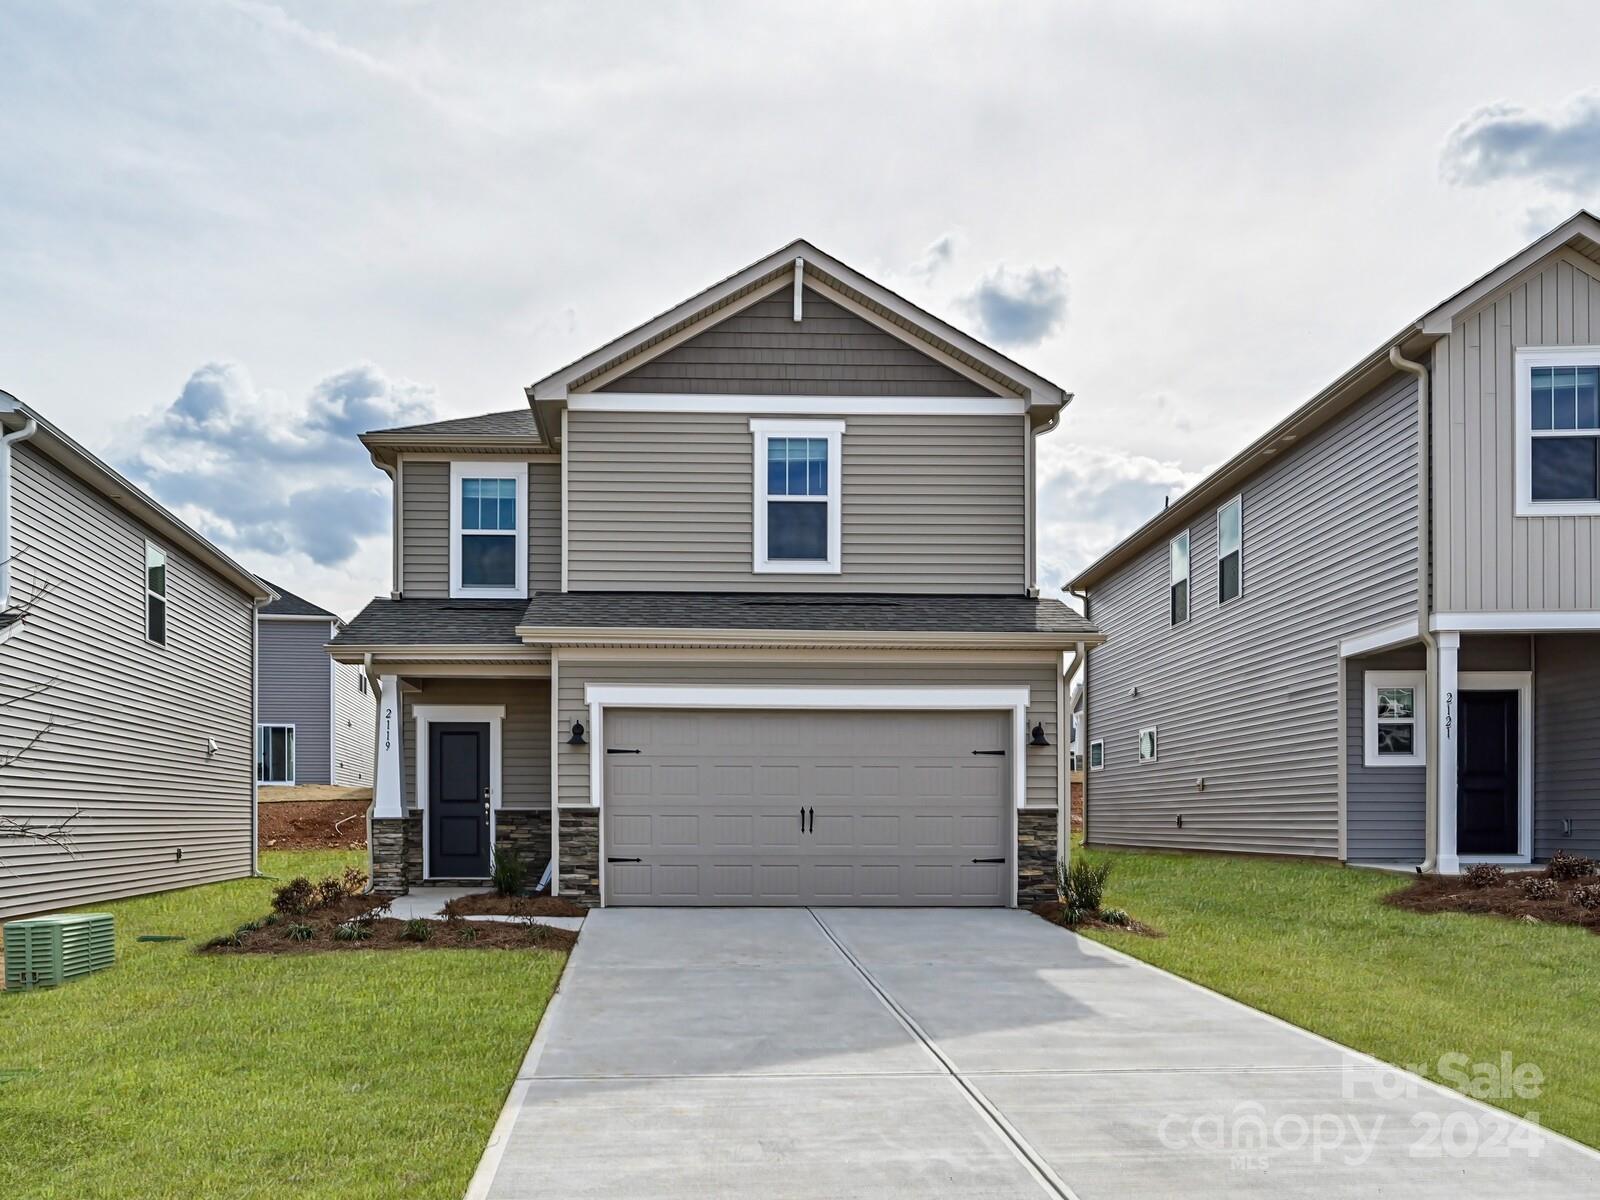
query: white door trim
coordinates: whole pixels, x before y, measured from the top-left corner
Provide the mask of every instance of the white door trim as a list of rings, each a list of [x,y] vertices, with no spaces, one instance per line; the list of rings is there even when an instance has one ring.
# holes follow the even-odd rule
[[[491,867],[496,834],[497,815],[502,799],[502,726],[505,715],[505,706],[482,706],[417,704],[412,707],[416,736],[416,786],[422,818],[423,848],[422,868],[424,881],[434,878],[431,868],[428,802],[429,798],[428,726],[433,722],[475,722],[488,724],[490,735],[490,779],[491,799],[489,819],[489,836],[491,851]]]
[[[1532,862],[1533,755],[1533,671],[1461,671],[1459,675],[1458,690],[1512,690],[1518,692],[1519,741],[1518,756],[1518,802],[1519,816],[1518,853],[1514,855],[1463,857],[1456,856],[1458,865],[1482,862],[1509,864],[1526,864]]]

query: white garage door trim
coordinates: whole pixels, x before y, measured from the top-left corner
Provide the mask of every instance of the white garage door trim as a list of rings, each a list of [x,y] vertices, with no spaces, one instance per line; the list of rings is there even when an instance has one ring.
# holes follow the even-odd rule
[[[604,752],[604,714],[606,707],[665,708],[839,710],[998,710],[1011,712],[1012,791],[1016,810],[1026,807],[1026,710],[1031,698],[1029,687],[934,688],[894,687],[679,686],[605,685],[585,685],[585,700],[590,716],[590,801],[593,808],[603,808]],[[600,852],[601,896],[605,895],[604,823],[602,819]],[[1011,870],[1010,905],[1016,906],[1016,869]],[[1009,858],[1014,868],[1016,831],[1013,818]]]

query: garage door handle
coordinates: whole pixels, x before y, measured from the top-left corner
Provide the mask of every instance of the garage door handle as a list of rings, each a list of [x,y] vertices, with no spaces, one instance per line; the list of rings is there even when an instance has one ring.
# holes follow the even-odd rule
[[[801,806],[799,812],[800,830],[803,834],[806,830],[806,811],[805,806]]]
[[[974,749],[972,755],[996,756],[1001,756],[1005,755],[1006,751],[1002,749],[991,750],[979,749]]]
[[[996,858],[975,858],[970,861],[975,864],[1004,864],[1006,860],[1002,857]]]
[[[814,807],[809,809],[810,827],[810,832],[814,832],[815,816]]]
[[[606,754],[639,754],[643,751],[637,749],[611,748],[607,747]]]
[[[606,861],[609,863],[641,863],[643,859],[635,857],[633,858],[623,857],[612,857],[608,856]]]

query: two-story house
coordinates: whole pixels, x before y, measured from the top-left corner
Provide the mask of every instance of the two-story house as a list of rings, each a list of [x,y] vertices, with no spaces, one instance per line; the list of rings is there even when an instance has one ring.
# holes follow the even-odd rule
[[[1038,597],[1035,575],[1034,447],[1070,399],[1060,388],[813,247],[796,241],[534,384],[518,410],[365,434],[363,442],[394,484],[393,596],[372,602],[331,645],[339,661],[361,664],[380,688],[377,775],[371,845],[378,887],[485,877],[495,854],[520,853],[537,872],[552,862],[555,890],[582,903],[685,905],[1012,905],[1053,893],[1066,765],[1063,682],[1094,630],[1062,602]]]
[[[1469,862],[1531,863],[1560,850],[1600,853],[1600,348],[1600,221],[1583,211],[1397,333],[1072,581],[1107,640],[1087,656],[1087,839],[1092,843],[1308,855],[1453,873]]]

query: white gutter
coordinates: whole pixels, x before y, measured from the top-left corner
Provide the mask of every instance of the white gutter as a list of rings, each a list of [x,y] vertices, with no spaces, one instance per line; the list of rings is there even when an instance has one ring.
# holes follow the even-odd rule
[[[10,544],[11,509],[10,497],[11,487],[11,445],[31,438],[37,429],[37,421],[29,415],[21,428],[0,438],[0,612],[4,612],[10,605],[11,575],[10,565],[12,556]]]
[[[1438,712],[1437,643],[1430,630],[1431,500],[1430,438],[1431,420],[1429,373],[1425,365],[1403,358],[1397,343],[1389,349],[1389,362],[1397,369],[1415,377],[1417,381],[1417,458],[1418,472],[1417,495],[1417,628],[1426,653],[1427,718],[1432,722]],[[1437,794],[1437,758],[1443,747],[1430,744],[1425,763],[1425,857],[1416,869],[1420,875],[1436,870],[1440,798]]]

